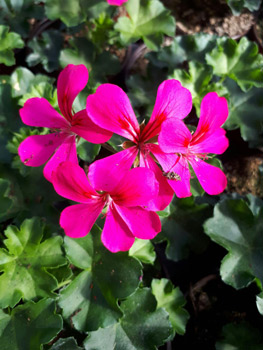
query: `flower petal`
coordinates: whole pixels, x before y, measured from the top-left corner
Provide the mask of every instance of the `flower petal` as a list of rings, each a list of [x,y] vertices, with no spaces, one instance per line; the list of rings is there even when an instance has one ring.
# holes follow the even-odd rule
[[[52,174],[52,183],[56,192],[63,197],[77,202],[84,203],[89,203],[91,198],[97,197],[100,198],[95,190],[91,186],[88,181],[87,177],[83,169],[77,164],[67,161],[59,164]]]
[[[130,230],[118,213],[113,203],[112,203],[106,215],[105,225],[103,229],[101,238],[102,242],[106,248],[112,252],[125,251],[129,250],[133,244],[135,239]]]
[[[200,112],[200,117],[198,125],[196,131],[193,136],[192,144],[200,143],[222,126],[226,120],[228,116],[228,109],[227,100],[223,97],[219,97],[216,92],[210,92],[204,97],[201,103]]]
[[[136,142],[140,131],[139,125],[127,95],[120,87],[112,84],[102,84],[97,89],[95,94],[88,96],[87,101],[87,112],[93,122],[102,128],[115,133]]]
[[[136,147],[132,147],[115,154],[105,158],[96,161],[90,165],[89,170],[88,176],[92,187],[98,191],[112,192],[121,180],[126,173],[131,167],[136,157],[137,153]]]
[[[72,105],[76,97],[80,91],[84,89],[87,84],[89,75],[87,68],[83,64],[77,65],[69,64],[63,69],[59,75],[57,85],[58,102],[60,110],[64,116],[68,121],[72,121]]]
[[[88,141],[93,143],[98,144],[106,142],[111,138],[113,133],[101,128],[95,124],[93,122],[89,117],[87,114],[86,110],[82,110],[75,114],[72,121],[72,126],[70,130]]]
[[[52,158],[49,160],[44,168],[43,174],[48,181],[51,181],[52,172],[56,169],[59,164],[64,161],[69,161],[73,163],[78,164],[75,136],[68,136],[67,134],[67,136],[61,145],[56,151]]]
[[[224,129],[220,128],[218,129],[209,135],[211,136],[206,135],[200,143],[194,143],[193,146],[191,145],[192,152],[195,153],[208,153],[221,154],[225,152],[229,145],[229,142],[226,136],[225,137],[226,132]]]
[[[136,206],[146,206],[147,208],[149,202],[157,196],[159,189],[159,185],[152,170],[145,168],[138,167],[130,170],[121,178],[118,184],[115,188],[110,194],[113,200],[117,205],[129,207]]]
[[[129,0],[107,0],[107,2],[111,5],[120,6],[124,3],[128,1]]]
[[[22,161],[25,165],[30,166],[36,167],[41,165],[45,163],[51,156],[54,152],[64,141],[67,135],[63,133],[53,133],[55,134],[39,135],[33,135],[28,137],[19,145],[18,149],[18,153]]]
[[[163,152],[170,153],[188,153],[188,147],[191,141],[192,137],[191,133],[186,126],[183,121],[175,119],[169,119],[163,123],[160,134],[158,138],[158,142],[160,147]]]
[[[24,124],[31,126],[41,127],[45,127],[57,129],[62,129],[69,128],[69,124],[66,119],[61,116],[51,105],[45,98],[34,97],[27,100],[24,105],[19,112],[22,120]]]
[[[103,208],[103,204],[104,203],[92,200],[89,203],[73,205],[66,208],[62,211],[60,218],[60,225],[64,230],[66,235],[73,238],[78,238],[86,236],[90,231],[100,213]]]
[[[142,133],[143,140],[147,140],[159,134],[161,127],[163,121],[169,118],[175,118],[182,119],[186,117],[190,112],[192,108],[192,99],[190,91],[182,86],[178,80],[173,79],[169,80],[165,80],[159,87],[157,93],[156,102],[149,122],[146,126]]]
[[[227,179],[225,175],[221,169],[205,162],[200,159],[196,160],[192,158],[190,162],[199,181],[201,185],[206,192],[211,195],[215,195],[219,194],[224,191],[227,185]]]
[[[146,167],[150,169],[154,172],[157,182],[158,180],[159,188],[158,195],[153,199],[151,200],[147,206],[147,209],[150,210],[155,211],[159,211],[163,210],[169,205],[173,198],[174,193],[172,189],[169,185],[166,178],[163,175],[162,171],[149,154],[146,158],[141,155],[140,160],[140,167]]]
[[[134,236],[141,239],[151,239],[155,237],[161,230],[161,223],[160,219],[158,215],[152,211],[148,211],[138,206],[134,207],[129,207],[129,208],[121,206],[116,205],[116,209]]]

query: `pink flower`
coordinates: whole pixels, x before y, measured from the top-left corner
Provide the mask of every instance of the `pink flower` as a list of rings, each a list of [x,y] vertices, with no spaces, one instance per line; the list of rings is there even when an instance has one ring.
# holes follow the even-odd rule
[[[115,85],[109,84],[104,84],[99,86],[95,94],[88,96],[87,101],[87,112],[92,120],[100,127],[120,135],[128,139],[122,146],[125,150],[114,155],[106,158],[99,161],[97,167],[102,163],[101,167],[107,166],[120,170],[120,168],[130,168],[135,161],[135,166],[146,167],[150,168],[154,172],[159,184],[159,193],[151,202],[148,207],[152,210],[162,210],[171,202],[173,195],[173,191],[169,185],[161,170],[154,160],[155,152],[161,152],[158,146],[154,144],[157,140],[157,136],[160,132],[163,121],[167,119],[182,119],[189,113],[192,107],[192,100],[190,92],[181,86],[180,82],[175,80],[166,80],[159,86],[155,104],[151,117],[147,125],[143,123],[139,125],[127,95],[122,89]],[[119,166],[123,164],[126,166]]]
[[[77,135],[93,143],[100,143],[108,141],[112,133],[102,129],[93,123],[91,119],[89,118],[85,109],[80,111],[75,114],[72,111],[73,102],[80,91],[87,85],[88,79],[88,69],[83,65],[74,65],[70,64],[60,73],[57,84],[58,102],[61,114],[56,111],[45,98],[32,98],[27,100],[20,112],[21,119],[26,125],[40,127],[45,127],[50,128],[50,134],[44,135],[34,135],[27,138],[21,143],[18,149],[18,153],[22,161],[25,165],[37,167],[47,162],[44,171],[44,175],[50,182],[52,172],[61,161],[68,160],[77,164],[76,141]]]
[[[225,135],[225,130],[221,128],[228,116],[228,108],[226,99],[222,97],[218,97],[217,93],[211,92],[204,97],[201,104],[200,119],[195,133],[192,135],[184,123],[180,120],[168,120],[164,122],[158,139],[160,148],[167,155],[159,154],[154,154],[162,166],[168,177],[172,177],[168,181],[178,197],[186,197],[191,195],[190,188],[190,177],[189,164],[191,165],[202,187],[208,194],[213,195],[221,193],[225,188],[227,184],[227,180],[222,170],[203,161],[208,158],[208,153],[221,154],[228,148],[228,140]]]
[[[111,5],[120,6],[124,3],[128,1],[129,0],[107,0],[107,2]]]
[[[137,168],[128,171],[119,173],[110,168],[105,167],[98,170],[96,167],[96,162],[92,164],[87,178],[83,169],[74,163],[68,162],[62,162],[52,174],[52,182],[57,193],[66,198],[81,203],[67,207],[62,211],[60,219],[60,224],[67,235],[73,238],[78,238],[87,235],[104,207],[106,207],[106,218],[101,239],[106,248],[113,252],[129,250],[133,243],[136,237],[143,239],[151,239],[162,230],[160,220],[157,214],[151,211],[147,211],[145,207],[148,203],[158,192],[158,184],[153,173],[149,169]]]

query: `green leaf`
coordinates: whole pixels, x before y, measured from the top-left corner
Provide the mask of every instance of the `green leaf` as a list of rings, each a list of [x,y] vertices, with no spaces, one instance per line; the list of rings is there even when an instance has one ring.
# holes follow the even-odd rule
[[[153,265],[156,258],[156,254],[154,250],[154,247],[150,240],[146,240],[136,239],[133,245],[129,251],[129,255],[138,259],[143,263]]]
[[[0,249],[0,270],[2,273],[0,276],[0,307],[4,308],[8,306],[14,307],[21,299],[28,300],[38,297],[54,297],[57,295],[53,291],[57,286],[57,280],[45,269],[61,266],[67,264],[61,248],[62,242],[62,238],[58,236],[50,238],[42,242],[43,234],[43,226],[38,218],[33,218],[24,221],[21,226],[20,230],[14,226],[10,226],[6,229],[5,234],[7,238],[3,242],[6,248]]]
[[[243,9],[246,8],[251,12],[256,11],[259,9],[261,2],[261,0],[226,0],[227,3],[231,9],[232,12],[235,16],[240,15]]]
[[[170,280],[164,279],[153,279],[151,285],[153,293],[157,301],[157,308],[164,308],[169,314],[169,319],[172,325],[175,332],[182,335],[185,334],[186,324],[190,316],[189,313],[182,307],[187,303],[179,287],[175,288],[174,287]]]
[[[249,90],[252,86],[263,87],[263,56],[258,53],[258,46],[254,43],[249,41],[247,38],[243,37],[238,44],[235,40],[228,38],[221,38],[217,40],[217,47],[212,50],[211,52],[206,54],[206,60],[208,64],[212,66],[215,74],[223,77],[227,76],[232,79],[235,80],[242,90],[245,91]]]
[[[55,302],[51,299],[45,299],[35,303],[30,301],[23,305],[20,305],[13,309],[10,315],[5,313],[0,309],[0,336],[1,350],[37,350],[42,349],[41,345],[50,342],[62,328],[63,323],[60,315],[55,314]]]
[[[11,184],[9,180],[0,178],[0,222],[6,221],[8,219],[12,218],[16,215],[19,210],[21,205],[20,200],[14,194],[14,192],[12,188],[11,189]]]
[[[89,163],[93,163],[92,162],[99,153],[101,148],[101,145],[99,144],[93,144],[81,138],[79,142],[78,141],[77,150],[78,156],[83,160]]]
[[[153,50],[157,50],[162,42],[163,34],[174,36],[175,30],[175,21],[168,11],[159,0],[130,0],[125,4],[129,17],[125,16],[117,18],[119,19],[115,26],[115,29],[120,32],[120,36],[122,41],[125,45],[129,43],[135,42],[140,39],[143,39],[146,45]]]
[[[228,250],[228,253],[221,262],[220,273],[224,282],[238,289],[248,286],[257,276],[263,282],[263,239],[262,235],[263,225],[263,207],[262,203],[258,212],[255,216],[250,208],[248,203],[241,199],[226,199],[216,205],[214,209],[214,216],[205,222],[204,227],[206,234],[214,241]]]
[[[168,320],[168,313],[161,308],[156,309],[157,303],[149,288],[145,288],[143,289],[139,289],[125,301],[121,303],[121,308],[124,314],[119,323],[107,328],[92,332],[89,335],[84,342],[85,349],[90,350],[101,350],[105,349],[110,350],[155,350],[164,343],[172,335],[172,328],[170,323]]]
[[[95,225],[87,237],[76,239],[65,237],[65,247],[68,258],[70,262],[79,268],[84,269],[73,281],[70,285],[61,292],[61,296],[59,300],[59,304],[63,311],[64,318],[69,319],[76,329],[83,331],[91,331],[96,330],[100,327],[106,327],[116,322],[121,315],[121,312],[117,303],[118,299],[122,299],[127,297],[136,290],[139,284],[140,278],[142,274],[140,263],[135,259],[129,256],[124,252],[113,254],[106,249],[102,244],[100,238],[101,230]]]
[[[208,218],[211,214],[211,209],[208,204],[197,204],[192,196],[188,198],[182,199],[175,198],[174,203],[173,201],[174,207],[170,216],[162,219],[162,232],[155,238],[155,242],[167,241],[167,245],[166,252],[167,258],[176,261],[178,261],[188,257],[190,250],[200,254],[207,246],[208,240],[203,231],[202,225],[206,218]]]
[[[61,32],[56,30],[49,30],[42,33],[41,38],[33,38],[28,44],[28,46],[33,52],[27,56],[26,61],[30,67],[41,63],[47,72],[51,72],[59,68],[59,58],[60,52],[63,46],[63,37]]]
[[[263,146],[263,117],[262,113],[263,99],[263,89],[253,88],[247,92],[243,92],[237,85],[234,81],[228,79],[223,83],[227,89],[229,93],[228,102],[229,100],[229,116],[224,126],[226,128],[231,130],[233,129],[240,128],[241,135],[243,139],[249,143],[250,147],[258,147]]]
[[[263,292],[262,292],[256,296],[256,302],[258,310],[261,315],[263,315]]]
[[[13,49],[18,48],[22,48],[24,47],[24,43],[19,34],[13,32],[9,32],[9,28],[8,26],[0,25],[0,63],[2,63],[8,66],[11,66],[15,64],[15,59],[13,51]]]
[[[223,327],[222,336],[223,340],[216,342],[216,350],[263,350],[263,343],[262,332],[252,327],[247,323],[244,322],[240,324],[228,324]]]
[[[68,338],[62,338],[57,341],[50,349],[51,350],[82,350],[82,348],[78,347],[78,346],[75,339],[72,337]]]

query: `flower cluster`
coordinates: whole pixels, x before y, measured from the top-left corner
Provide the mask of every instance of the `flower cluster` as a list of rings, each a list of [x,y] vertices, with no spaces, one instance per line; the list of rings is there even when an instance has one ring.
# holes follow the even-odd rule
[[[112,252],[129,250],[136,238],[151,239],[161,231],[161,223],[156,211],[164,210],[172,200],[174,193],[180,198],[191,196],[190,180],[191,176],[190,165],[203,188],[209,194],[219,194],[225,189],[227,181],[222,170],[208,163],[211,154],[222,154],[228,146],[228,140],[225,135],[225,130],[221,128],[228,115],[227,101],[213,92],[207,94],[203,99],[201,105],[199,122],[195,132],[191,133],[182,120],[189,114],[192,108],[192,94],[176,80],[166,80],[159,86],[153,111],[148,123],[143,122],[139,124],[126,93],[118,86],[111,84],[101,84],[94,94],[87,97],[86,109],[74,113],[72,107],[75,98],[88,82],[88,71],[84,65],[68,65],[59,75],[57,87],[60,115],[45,98],[30,98],[19,112],[22,120],[26,125],[50,128],[50,133],[43,135],[31,135],[20,144],[18,152],[23,163],[29,166],[38,166],[46,163],[43,174],[53,185],[57,193],[64,197],[79,203],[65,208],[61,213],[60,224],[68,236],[75,238],[86,236],[102,211],[106,220],[102,233],[102,242]],[[78,164],[76,142],[81,137],[92,143],[103,143],[108,141],[114,133],[127,139],[122,145],[123,151],[96,161],[89,166],[87,175]]]

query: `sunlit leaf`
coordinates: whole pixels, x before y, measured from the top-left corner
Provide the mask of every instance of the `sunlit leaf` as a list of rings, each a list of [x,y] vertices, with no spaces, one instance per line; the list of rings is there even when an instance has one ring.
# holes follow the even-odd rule
[[[129,255],[135,257],[141,261],[142,263],[149,264],[153,264],[156,258],[156,254],[154,250],[154,247],[150,240],[145,240],[135,239],[135,241],[133,245],[130,249],[129,251]]]

